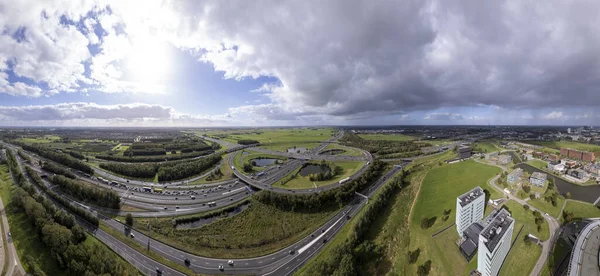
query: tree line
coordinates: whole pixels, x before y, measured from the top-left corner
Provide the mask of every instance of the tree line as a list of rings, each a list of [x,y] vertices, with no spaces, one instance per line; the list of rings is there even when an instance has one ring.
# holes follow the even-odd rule
[[[171,166],[161,166],[158,170],[158,181],[170,181],[184,179],[201,173],[216,164],[222,159],[220,155],[215,154],[207,157],[188,162],[179,163]]]
[[[21,150],[17,150],[19,151],[17,152],[20,157],[25,160],[31,164],[32,163],[32,159]]]
[[[157,170],[158,164],[127,164],[119,163],[107,162],[105,163],[100,163],[100,168],[110,171],[117,174],[130,177],[145,178],[154,178]]]
[[[40,146],[29,145],[21,143],[20,145],[23,149],[28,151],[33,152],[41,156],[49,159],[74,169],[79,170],[85,173],[93,174],[93,169],[89,166],[81,161],[67,154],[52,151],[44,148]]]
[[[386,166],[384,162],[376,159],[368,169],[359,177],[337,188],[332,189],[315,194],[302,194],[304,195],[276,193],[270,191],[264,190],[254,195],[257,200],[265,204],[272,205],[284,210],[301,211],[309,211],[307,212],[318,211],[330,207],[341,207],[346,203],[353,199],[356,191],[361,191],[371,184],[381,176]]]
[[[332,254],[327,258],[321,258],[312,266],[307,271],[307,275],[342,275],[346,276],[359,275],[361,266],[370,261],[377,260],[382,257],[383,249],[369,241],[365,241],[365,237],[368,231],[377,217],[385,208],[389,208],[389,202],[392,197],[403,188],[407,182],[406,179],[407,174],[403,171],[392,180],[381,186],[380,190],[373,198],[369,200],[369,204],[365,205],[363,212],[358,214],[355,219],[355,223],[351,224],[350,232],[347,236],[346,240],[341,244],[336,246],[331,250]]]
[[[259,144],[259,141],[250,139],[241,139],[237,140],[237,143],[241,145],[246,145]]]
[[[67,177],[72,179],[76,179],[76,176],[70,171],[64,168],[50,162],[44,162],[42,168],[44,170],[51,172],[55,174],[59,174]]]
[[[120,198],[117,193],[112,190],[94,188],[82,183],[77,180],[70,179],[61,175],[56,175],[49,178],[52,183],[58,185],[62,191],[80,200],[92,203],[99,206],[115,209],[120,209]]]
[[[38,192],[25,178],[19,168],[15,156],[10,153],[9,168],[15,178],[17,187],[11,201],[11,208],[19,209],[26,214],[28,221],[34,226],[37,231],[33,233],[33,238],[41,240],[52,257],[57,263],[59,268],[65,271],[67,275],[136,275],[137,271],[128,265],[108,249],[97,244],[89,245],[83,242],[87,239],[87,233],[76,221],[73,216],[58,208],[49,200]],[[30,255],[26,255],[23,260],[31,270],[32,275],[42,276],[46,275],[37,262]]]
[[[72,201],[66,199],[47,187],[39,175],[31,167],[25,166],[26,173],[38,188],[42,190],[49,196],[54,200],[59,203],[73,213],[87,221],[94,226],[97,227],[99,226],[99,219],[88,211],[78,206],[72,204]]]
[[[215,152],[213,149],[207,149],[207,150],[191,152],[192,153],[176,154],[157,156],[132,156],[110,155],[96,155],[95,157],[99,159],[110,161],[121,162],[139,163],[150,162],[156,162],[171,161],[187,159],[193,158],[197,157],[211,154]]]
[[[378,140],[372,140],[364,139],[351,132],[345,132],[343,137],[340,139],[340,143],[343,145],[359,148],[366,150],[373,154],[377,154],[381,158],[402,158],[421,155],[421,148],[429,145],[423,143],[419,143],[412,141],[400,141]]]
[[[309,176],[309,180],[312,181],[326,181],[332,179],[336,176],[343,173],[344,169],[343,168],[332,163],[328,163],[323,160],[319,166],[323,167],[324,172],[320,172],[315,174],[310,174]]]

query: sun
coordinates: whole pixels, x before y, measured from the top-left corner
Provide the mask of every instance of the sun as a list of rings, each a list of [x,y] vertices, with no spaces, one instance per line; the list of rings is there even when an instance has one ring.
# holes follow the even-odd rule
[[[132,46],[128,56],[127,57],[127,67],[133,82],[134,81],[144,86],[151,85],[161,85],[167,80],[170,74],[171,66],[171,58],[167,44],[156,40],[144,39],[145,40],[136,41]]]

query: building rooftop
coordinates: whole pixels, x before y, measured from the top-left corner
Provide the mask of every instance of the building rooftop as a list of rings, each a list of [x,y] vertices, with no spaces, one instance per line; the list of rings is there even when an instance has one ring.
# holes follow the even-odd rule
[[[463,207],[469,203],[482,196],[485,196],[483,191],[479,186],[459,196],[458,198],[460,201],[461,206]]]
[[[552,161],[548,163],[553,166],[560,164],[560,162],[556,161]]]
[[[458,149],[459,152],[464,152],[469,151],[472,149],[468,146],[460,146]]]
[[[508,176],[516,176],[521,174],[523,170],[521,168],[517,168],[508,174],[510,175]]]
[[[539,172],[534,172],[531,174],[531,178],[542,179],[542,180],[546,180],[547,176],[547,174]]]
[[[479,235],[483,229],[483,225],[477,222],[472,224],[465,230],[463,234],[466,240],[460,245],[460,249],[464,252],[468,259],[472,256],[476,250],[478,246]]]
[[[510,213],[504,209],[501,209],[484,228],[481,233],[481,235],[484,239],[484,243],[489,251],[492,252],[496,247],[510,225],[514,220],[510,215]]]

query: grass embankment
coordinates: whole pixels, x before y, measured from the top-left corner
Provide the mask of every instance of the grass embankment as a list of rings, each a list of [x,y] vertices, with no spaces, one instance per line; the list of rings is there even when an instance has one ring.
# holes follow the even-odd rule
[[[494,145],[495,144],[491,141],[482,141],[474,144],[473,147],[477,148],[485,153],[489,153],[496,152],[500,151],[500,149]]]
[[[415,204],[410,222],[410,250],[421,249],[419,260],[432,260],[432,266],[431,275],[464,275],[471,271],[465,271],[468,265],[455,243],[459,238],[454,226],[432,239],[431,235],[455,222],[456,197],[477,186],[489,191],[492,199],[502,197],[500,193],[488,185],[488,181],[501,171],[499,168],[482,164],[470,160],[463,162],[440,166],[430,170],[423,180],[420,192]],[[417,265],[409,265],[405,263],[400,266],[406,267],[402,271],[407,275],[417,275]],[[423,230],[420,225],[423,218],[428,218],[435,221],[432,227]],[[448,208],[452,211],[444,222],[443,215]],[[489,212],[490,207],[486,206],[486,213]],[[401,274],[400,270],[395,270]]]
[[[322,152],[332,150],[342,150],[344,151],[333,155],[342,156],[361,156],[362,152],[359,150],[352,148],[344,146],[334,143],[329,143],[322,151]]]
[[[310,150],[320,145],[320,143],[308,142],[284,142],[280,143],[266,143],[264,144],[259,147],[277,151],[287,152],[289,148],[290,149],[293,149],[294,147],[298,149],[303,148],[307,150]],[[302,153],[302,151],[299,152]]]
[[[60,269],[57,262],[51,255],[48,249],[41,239],[36,229],[24,212],[14,209],[12,202],[12,195],[17,187],[13,185],[6,165],[0,165],[0,195],[5,206],[6,215],[9,223],[11,238],[14,244],[19,258],[26,271],[30,271],[28,263],[24,261],[27,255],[31,257],[47,275],[61,275],[65,272]],[[87,238],[84,242],[88,246],[96,245],[105,247],[106,245],[94,237],[88,234]],[[131,267],[123,271],[138,271],[134,267],[111,250],[109,251],[116,255],[112,259],[116,260],[119,258],[124,261],[123,264]]]
[[[228,162],[226,162],[227,158],[226,154],[225,156],[224,154],[222,163],[219,169],[223,175],[218,178],[212,179],[213,180],[209,180],[207,179],[211,176],[210,175],[194,181],[192,182],[188,182],[187,185],[192,185],[209,184],[229,180],[234,178],[233,172]],[[229,153],[232,154],[234,153]]]
[[[532,243],[526,243],[523,238],[530,233],[543,240],[549,239],[549,226],[544,218],[540,232],[537,231],[537,227],[535,223],[535,218],[530,210],[526,211],[523,206],[513,201],[509,201],[505,205],[511,213],[511,216],[515,219],[515,223],[511,241],[516,241],[510,252],[506,258],[498,275],[528,275],[535,265],[542,251],[541,247]],[[523,229],[521,233],[517,238],[517,234],[523,225]]]
[[[48,275],[61,275],[62,271],[59,269],[58,264],[52,256],[41,239],[35,227],[24,212],[15,209],[12,203],[12,196],[15,192],[17,188],[13,185],[7,165],[0,165],[0,195],[4,204],[7,218],[8,219],[12,240],[14,244],[19,258],[26,271],[32,271],[23,260],[27,256],[31,256],[38,263],[40,268]]]
[[[584,202],[571,200],[567,200],[564,210],[564,213],[572,213],[572,219],[595,218],[600,218],[600,209],[594,205]],[[562,215],[559,219],[561,223],[565,220]]]
[[[558,218],[561,209],[564,201],[564,197],[559,195],[555,207],[552,203],[545,200],[545,196],[549,196],[555,191],[551,189],[547,189],[545,193],[541,195],[542,196],[538,199],[531,200],[527,201],[528,204],[551,215],[552,216]]]
[[[560,148],[570,148],[583,151],[587,151],[596,152],[600,151],[600,146],[596,145],[570,141],[560,140],[562,141],[527,141],[526,143],[543,146],[546,147],[558,150],[560,150]]]
[[[401,134],[359,134],[358,136],[364,139],[371,140],[379,140],[398,141],[406,141],[415,140],[418,138],[417,137]]]
[[[332,137],[336,132],[330,128],[309,129],[293,128],[282,128],[280,129],[261,129],[239,130],[209,132],[205,133],[209,136],[222,136],[224,141],[225,140],[236,144],[238,140],[256,140],[262,144],[267,143],[303,142],[306,141],[325,141]]]
[[[547,169],[547,163],[543,161],[535,159],[531,160],[528,160],[526,163],[532,166],[543,170]]]
[[[408,262],[406,253],[410,243],[408,221],[411,208],[413,201],[417,194],[422,180],[430,167],[441,161],[451,158],[451,152],[420,159],[414,162],[405,169],[412,171],[411,172],[408,179],[411,183],[390,199],[391,206],[384,211],[375,221],[367,232],[367,238],[366,242],[371,241],[377,246],[383,248],[383,256],[379,258],[380,262],[374,261],[363,261],[361,268],[364,271],[368,271],[374,273],[373,275],[384,275],[388,272],[398,275],[408,275],[405,271],[405,266]],[[364,207],[326,246],[323,250],[308,262],[296,275],[307,275],[306,273],[321,260],[326,260],[336,253],[332,252],[340,246],[354,234],[350,231],[356,226],[357,220],[365,210]]]
[[[335,165],[343,168],[343,172],[333,177],[332,179],[324,181],[310,181],[309,176],[303,176],[299,174],[300,169],[297,169],[291,172],[288,176],[284,177],[284,179],[291,175],[297,175],[289,181],[284,183],[280,181],[276,182],[273,186],[282,188],[291,189],[307,189],[314,188],[315,184],[318,187],[330,185],[338,182],[342,179],[349,177],[362,168],[365,162],[359,161],[341,161],[339,162],[334,162]]]
[[[158,240],[189,252],[199,255],[217,258],[246,258],[260,256],[272,253],[294,243],[309,234],[328,220],[337,210],[324,210],[318,213],[306,213],[285,211],[251,200],[248,209],[237,215],[219,220],[199,228],[191,229],[174,229],[172,220],[167,218],[163,219],[150,220],[149,228],[141,227],[136,229]]]

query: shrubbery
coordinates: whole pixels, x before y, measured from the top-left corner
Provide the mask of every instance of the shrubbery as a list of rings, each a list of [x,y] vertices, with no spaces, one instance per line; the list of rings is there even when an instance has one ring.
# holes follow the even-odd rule
[[[76,179],[76,177],[73,173],[68,170],[64,168],[54,164],[50,162],[45,162],[42,167],[42,169],[55,174],[59,174],[67,177],[72,179]]]
[[[78,199],[86,202],[90,202],[99,206],[116,209],[120,209],[120,198],[118,194],[112,190],[98,189],[84,184],[77,180],[73,180],[60,175],[57,175],[49,178],[52,183],[58,185],[62,191]]]
[[[100,163],[100,168],[107,170],[120,175],[132,177],[143,178],[154,178],[157,170],[158,165],[152,164],[126,164],[110,162],[105,163]]]
[[[23,149],[29,151],[33,152],[41,156],[49,159],[74,169],[79,170],[85,173],[93,174],[93,170],[91,167],[84,163],[67,154],[57,152],[37,146],[33,146],[24,144],[20,144]]]

